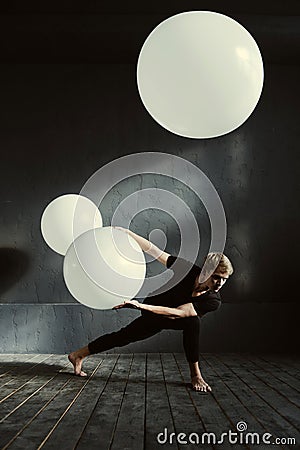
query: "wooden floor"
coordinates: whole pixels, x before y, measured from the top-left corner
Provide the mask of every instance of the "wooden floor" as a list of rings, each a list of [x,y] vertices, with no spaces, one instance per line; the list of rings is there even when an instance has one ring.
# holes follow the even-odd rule
[[[189,370],[183,354],[152,354],[101,354],[86,359],[84,367],[89,374],[88,378],[75,377],[65,355],[28,354],[14,355],[0,355],[0,448],[30,450],[39,448],[62,450],[74,449],[99,450],[135,450],[165,448],[179,449],[212,448],[271,448],[261,440],[265,436],[272,444],[278,437],[281,443],[272,448],[300,448],[299,427],[300,388],[299,359],[291,356],[238,354],[201,354],[202,373],[213,388],[213,393],[207,394],[192,391],[189,384]],[[240,443],[234,443],[235,435],[228,435],[236,432],[238,423]],[[256,432],[260,445],[253,445],[251,434]],[[227,433],[222,442],[221,433]]]

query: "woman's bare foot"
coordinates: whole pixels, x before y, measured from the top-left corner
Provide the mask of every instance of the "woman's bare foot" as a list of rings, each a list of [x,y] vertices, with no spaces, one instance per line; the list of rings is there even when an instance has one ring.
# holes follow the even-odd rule
[[[75,375],[83,377],[85,377],[88,375],[83,371],[81,370],[84,357],[80,356],[77,352],[73,352],[68,355],[68,358],[70,362],[71,362],[74,368],[74,371]]]
[[[204,392],[209,392],[212,390],[211,388],[204,380],[201,376],[193,376],[191,379],[192,386],[194,390]]]

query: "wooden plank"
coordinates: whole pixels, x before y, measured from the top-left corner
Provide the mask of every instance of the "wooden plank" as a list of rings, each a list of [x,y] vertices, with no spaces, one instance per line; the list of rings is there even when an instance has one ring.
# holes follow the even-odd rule
[[[191,449],[195,448],[196,438],[195,434],[200,437],[206,430],[201,416],[194,402],[192,392],[179,369],[177,362],[175,359],[173,354],[161,354],[164,378],[165,380],[167,393],[169,398],[169,402],[173,417],[176,435],[174,438],[178,439],[179,433],[185,433],[179,437],[179,445],[183,445],[185,449]],[[201,444],[201,448],[208,449],[214,448],[211,445]]]
[[[235,387],[237,382],[239,381],[234,373],[228,370],[224,365],[219,363],[216,359],[212,360],[212,355],[206,354],[201,356],[206,363],[206,368],[210,368],[209,372],[212,377],[212,384],[217,388],[217,392],[214,392],[220,405],[228,417],[232,425],[231,429],[236,431],[236,424],[241,421],[247,422],[248,427],[258,433],[264,433],[267,431],[254,416],[250,408],[242,402],[239,395],[233,387]]]
[[[146,354],[134,354],[128,379],[119,415],[114,434],[111,450],[141,450],[144,446],[144,432],[145,410],[145,398],[146,376]]]
[[[63,414],[48,434],[48,437],[42,448],[45,449],[52,448],[54,442],[57,447],[66,450],[73,449],[79,441],[96,406],[106,386],[108,380],[119,356],[115,355],[94,355],[89,359],[93,359],[93,363],[97,364],[97,368],[92,377],[89,378],[87,383],[81,393],[70,405],[66,405],[66,408]],[[70,438],[66,442],[66,435]],[[74,423],[76,423],[76,427],[74,430]]]
[[[3,388],[10,383],[15,383],[15,387],[19,386],[23,381],[28,380],[32,377],[32,371],[38,367],[42,362],[47,363],[51,361],[52,355],[46,354],[48,355],[36,355],[36,357],[31,359],[28,361],[18,361],[20,362],[15,361],[13,365],[9,369],[0,380],[0,385],[1,393],[3,393]],[[25,375],[28,375],[27,379]]]
[[[7,374],[12,370],[19,366],[20,364],[24,364],[29,362],[32,361],[40,355],[34,354],[0,354],[0,378]]]
[[[122,403],[124,394],[128,381],[132,359],[132,354],[121,354],[119,357],[113,370],[107,381],[107,383],[88,421],[76,448],[79,450],[109,449],[112,443],[116,426]]]
[[[4,354],[0,354],[1,359],[0,360],[0,366],[4,368],[8,366],[12,366],[10,367],[15,368],[25,369],[37,364],[48,359],[49,358],[54,355],[47,353],[49,354],[16,354],[10,355]]]
[[[288,386],[282,383],[275,378],[268,374],[250,361],[250,360],[235,354],[235,360],[239,361],[239,365],[247,370],[251,373],[251,378],[263,394],[266,401],[268,401],[269,405],[275,409],[292,425],[298,430],[300,430],[300,408],[294,403],[297,401],[292,389]],[[291,400],[290,396],[292,396],[294,401]]]
[[[201,362],[204,377],[213,388],[213,394],[205,394],[193,391],[187,386],[190,381],[188,365],[183,354],[121,355],[115,366],[118,355],[102,354],[86,359],[85,369],[93,374],[88,378],[75,377],[65,355],[48,355],[15,355],[2,357],[4,371],[10,367],[11,371],[1,393],[2,398],[8,396],[0,404],[0,411],[7,416],[1,425],[0,448],[12,450],[62,448],[66,450],[76,449],[155,450],[162,447],[172,449],[191,449],[196,447],[174,441],[179,432],[184,440],[191,433],[215,433],[217,438],[230,429],[234,431],[237,422],[243,420],[247,423],[249,432],[270,433],[274,436],[300,438],[296,428],[299,423],[299,381],[292,375],[298,372],[293,360],[274,355],[230,354],[221,355],[204,354]],[[157,434],[168,429],[167,444],[158,444]],[[215,443],[212,448],[233,448],[237,450],[246,446]],[[281,448],[297,448],[284,444]],[[204,449],[212,446],[198,444]],[[171,433],[176,433],[171,439],[169,443]]]
[[[205,354],[204,356],[207,363],[215,373],[219,380],[219,382],[223,384],[223,389],[218,391],[218,401],[226,412],[234,426],[232,429],[236,433],[238,423],[242,422],[246,423],[246,430],[244,434],[243,442],[246,443],[246,433],[259,433],[261,437],[265,433],[271,432],[269,427],[256,416],[258,412],[264,414],[266,410],[264,403],[256,400],[252,394],[251,390],[244,386],[244,381],[228,367],[221,362],[215,355],[209,354]],[[256,440],[252,441],[252,438],[249,434],[249,444],[253,443],[253,445],[257,442]],[[218,383],[216,379],[214,383]],[[278,446],[278,448],[284,448],[279,446]]]
[[[57,369],[62,367],[54,365],[59,359],[61,363],[62,356],[53,356],[49,361],[49,365],[39,364],[34,365],[34,370],[37,374],[24,384],[24,389],[16,389],[2,399],[0,407],[1,415],[1,428],[4,432],[1,434],[0,441],[1,445],[7,444],[20,429],[24,422],[28,420],[26,416],[26,410],[30,418],[32,416],[34,409],[33,410],[32,405],[35,401],[40,408],[38,397],[43,386],[50,386],[51,382],[58,374]],[[21,376],[15,375],[15,379],[17,386],[21,380],[28,378],[28,371],[20,369]],[[14,387],[14,383],[8,383],[8,386]],[[42,356],[41,361],[45,361],[45,355]],[[36,386],[34,387],[33,382],[37,382]],[[28,368],[29,372],[33,367]],[[1,392],[5,391],[3,387]],[[46,360],[48,363],[48,358]]]
[[[38,448],[41,442],[46,439],[48,434],[60,419],[67,407],[81,391],[88,382],[89,379],[77,377],[76,378],[71,371],[55,375],[60,381],[54,380],[46,390],[42,389],[40,392],[40,397],[37,401],[35,408],[36,413],[32,414],[31,406],[28,402],[28,409],[23,406],[24,412],[23,426],[15,436],[13,441],[9,448]],[[86,365],[88,369],[92,369],[94,363]],[[14,416],[11,416],[11,423],[13,423]],[[58,389],[55,384],[59,385]]]
[[[4,445],[4,449],[11,445],[15,440],[23,431],[27,427],[31,424],[31,423],[55,397],[70,382],[71,374],[68,379],[64,378],[55,377],[40,391],[33,396],[23,405],[6,418],[6,419],[1,425],[2,430],[4,431],[0,438],[0,445]],[[22,448],[27,448],[22,443]],[[27,445],[30,442],[26,442]]]
[[[222,355],[218,354],[216,360],[223,363],[225,367],[236,374],[236,391],[245,405],[250,407],[257,420],[274,436],[280,436],[297,437],[297,431],[295,427],[279,410],[278,405],[285,401],[284,396],[278,400],[278,395],[274,390],[259,379],[255,375],[239,357],[235,355]]]
[[[264,401],[255,395],[252,389],[247,385],[244,375],[241,379],[240,374],[231,369],[230,361],[227,366],[228,359],[228,355],[222,355],[224,361],[221,361],[219,354],[205,354],[205,358],[207,362],[215,371],[219,377],[228,387],[234,396],[238,398],[241,403],[249,413],[243,416],[234,418],[235,413],[232,413],[232,410],[227,409],[229,415],[232,416],[235,423],[235,430],[238,422],[242,422],[246,423],[247,430],[246,433],[260,433],[261,437],[265,432],[270,433],[273,431],[277,433],[278,429],[277,424],[281,417],[275,412],[275,422],[273,416],[274,414],[272,410],[270,414]]]
[[[292,368],[296,369],[299,374],[300,368],[300,362],[299,353],[298,355],[294,354],[295,355],[285,354],[281,354],[275,353],[277,354],[269,354],[268,357],[271,361],[276,361],[282,364],[288,368]]]
[[[35,375],[30,378],[24,383],[22,385],[15,389],[15,385],[20,383],[19,376],[14,380],[3,388],[2,388],[1,392],[3,392],[4,397],[2,398],[0,408],[0,423],[7,419],[5,418],[9,415],[14,411],[23,406],[32,396],[46,385],[55,376],[55,372],[49,370],[49,366],[44,366],[41,368],[35,369]],[[25,379],[27,379],[28,375],[27,373]],[[7,388],[9,392],[7,395]]]
[[[283,358],[278,358],[274,357],[274,355],[270,357],[269,355],[259,355],[259,357],[262,361],[266,362],[273,367],[279,368],[282,372],[287,374],[292,377],[299,382],[300,378],[300,374],[299,369],[292,366],[288,365],[285,363]]]
[[[30,381],[39,377],[42,379],[46,379],[45,377],[50,375],[51,376],[58,373],[63,370],[63,366],[66,366],[67,362],[67,357],[60,355],[52,355],[48,357],[45,360],[44,356],[41,361],[24,369],[23,370],[21,366],[13,372],[11,379],[9,380],[1,386],[0,405],[7,400],[5,398],[11,397],[17,393],[18,397],[20,389]]]
[[[46,375],[53,375],[53,373],[57,373],[61,369],[63,364],[66,365],[67,359],[61,355],[48,355],[47,359],[43,357],[40,362],[31,365],[25,369],[21,366],[13,372],[13,374],[9,380],[1,386],[0,404],[4,402],[8,398],[14,396],[17,398],[22,391],[34,380],[38,378],[42,379]]]
[[[155,450],[162,447],[162,445],[158,443],[157,437],[163,430],[165,427],[171,433],[175,433],[174,423],[171,409],[164,379],[160,355],[156,353],[147,354],[147,370],[146,393],[145,416],[145,439],[144,448],[147,450]],[[167,443],[163,445],[163,449],[174,449],[179,448],[177,444],[171,444]]]
[[[275,380],[274,386],[280,389],[283,394],[291,396],[293,402],[299,407],[300,405],[300,381],[296,379],[276,366],[270,365],[269,363],[255,355],[247,354],[247,359],[253,363],[258,367],[266,373],[265,377],[270,381]],[[289,388],[287,392],[285,388],[287,386]],[[284,391],[281,390],[284,385]]]
[[[219,379],[215,375],[208,365],[206,365],[204,359],[200,357],[200,364],[203,377],[208,380],[208,384],[213,384],[213,392],[203,393],[195,391],[191,391],[193,402],[198,412],[199,417],[201,417],[205,433],[213,433],[215,437],[215,442],[213,446],[215,448],[224,448],[223,444],[218,445],[217,442],[221,438],[221,434],[232,428],[232,424],[225,410],[224,411],[218,401],[218,396],[222,390],[222,386],[219,386]],[[190,380],[190,374],[184,354],[175,354],[177,362],[184,377],[187,381]],[[233,446],[228,442],[226,442],[227,448],[231,448]],[[214,442],[212,436],[210,443]],[[204,442],[208,443],[208,437]]]
[[[19,354],[18,353],[14,354],[9,354],[4,353],[0,354],[0,372],[4,367],[4,369],[8,366],[13,366],[13,367],[17,364],[31,361],[41,355],[39,354],[33,354],[29,353]],[[50,354],[46,354],[47,357]]]

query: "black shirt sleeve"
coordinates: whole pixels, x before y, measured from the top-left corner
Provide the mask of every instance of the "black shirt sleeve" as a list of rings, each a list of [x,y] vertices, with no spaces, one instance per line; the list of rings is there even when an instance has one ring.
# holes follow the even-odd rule
[[[176,260],[178,258],[172,255],[170,255],[167,260],[166,265],[166,266],[168,269],[171,268],[171,267],[174,263]]]
[[[219,293],[211,292],[207,292],[209,293],[203,294],[204,295],[198,297],[198,300],[193,302],[193,305],[198,315],[202,316],[207,313],[209,312],[216,311],[221,305],[221,297]]]
[[[199,272],[200,274],[200,268],[197,266],[186,260],[182,258],[171,255],[170,255],[167,260],[166,265],[167,268],[172,270],[175,274],[179,274],[181,270],[182,271],[187,273],[190,272],[193,268],[197,273]]]
[[[210,291],[198,297],[192,297],[193,288],[196,278],[201,271],[200,267],[182,258],[171,255],[167,258],[166,267],[173,272],[173,277],[170,281],[170,289],[163,293],[159,293],[144,300],[144,303],[154,304],[164,306],[173,307],[177,307],[185,303],[192,302],[195,309],[198,315],[202,316],[208,312],[217,310],[221,304],[221,297],[219,293]],[[178,282],[176,282],[176,278],[178,278]]]

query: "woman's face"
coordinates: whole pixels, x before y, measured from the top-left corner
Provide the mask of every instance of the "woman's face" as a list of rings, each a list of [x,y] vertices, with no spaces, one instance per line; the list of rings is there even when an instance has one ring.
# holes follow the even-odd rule
[[[229,275],[225,273],[221,272],[217,269],[204,284],[212,291],[217,292],[220,290],[225,283],[229,277]]]

